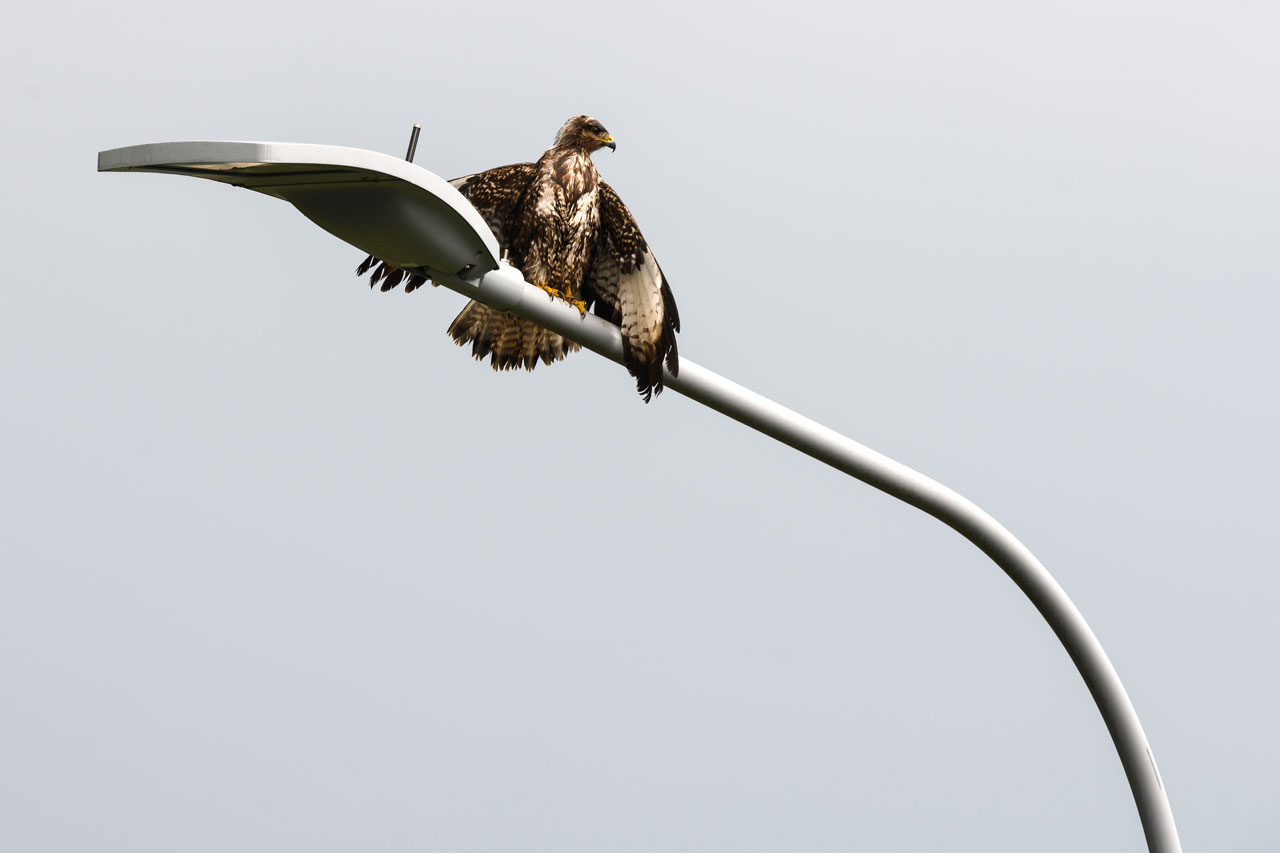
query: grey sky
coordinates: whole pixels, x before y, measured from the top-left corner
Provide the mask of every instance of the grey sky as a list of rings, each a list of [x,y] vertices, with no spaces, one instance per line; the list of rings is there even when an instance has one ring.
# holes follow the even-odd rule
[[[96,150],[135,143],[202,138],[323,142],[401,153],[413,121],[425,125],[416,162],[446,177],[538,156],[565,117],[589,111],[619,139],[596,163],[633,210],[671,280],[684,323],[680,352],[955,487],[1007,524],[1063,582],[1113,657],[1154,746],[1187,850],[1259,851],[1280,843],[1276,600],[1280,157],[1280,10],[1267,3],[934,3],[645,5],[220,4],[198,14],[166,4],[27,6],[0,60],[9,170],[2,206],[8,280],[0,324],[0,848],[25,851],[422,850],[436,851],[1133,850],[1143,847],[1137,815],[1105,729],[1068,657],[1015,587],[975,549],[931,519],[671,393],[644,407],[622,369],[586,353],[532,374],[493,375],[443,335],[462,301],[444,290],[373,295],[352,273],[361,256],[274,200],[188,179],[95,174]]]

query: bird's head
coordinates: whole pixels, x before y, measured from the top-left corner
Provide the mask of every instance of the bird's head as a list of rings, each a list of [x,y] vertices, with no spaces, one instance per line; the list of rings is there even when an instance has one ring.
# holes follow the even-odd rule
[[[613,138],[600,122],[589,116],[583,115],[569,119],[556,134],[555,146],[578,148],[591,152],[607,146],[611,150],[616,150],[616,144]]]

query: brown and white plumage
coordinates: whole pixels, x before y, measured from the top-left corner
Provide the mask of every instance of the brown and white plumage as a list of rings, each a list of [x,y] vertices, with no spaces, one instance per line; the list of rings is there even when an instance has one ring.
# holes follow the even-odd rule
[[[675,335],[679,330],[679,316],[669,285],[628,209],[611,187],[601,180],[590,155],[601,147],[616,148],[612,137],[595,118],[580,116],[571,119],[559,130],[554,143],[537,162],[500,167],[450,181],[478,210],[497,238],[502,253],[530,281],[552,288],[621,327],[625,364],[646,402],[663,388],[663,364],[675,376],[679,369]],[[539,361],[549,364],[580,348],[577,344],[518,316],[471,301],[454,320],[447,331],[460,346],[469,344],[476,360],[488,357],[494,370],[535,367]],[[370,285],[381,283],[384,291],[396,287],[405,273],[383,263],[376,267]],[[421,275],[408,275],[406,292],[426,282]],[[370,256],[356,271],[360,275],[377,262]]]

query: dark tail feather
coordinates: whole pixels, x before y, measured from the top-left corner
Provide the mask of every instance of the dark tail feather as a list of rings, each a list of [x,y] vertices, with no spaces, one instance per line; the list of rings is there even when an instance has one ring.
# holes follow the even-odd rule
[[[488,357],[493,370],[508,370],[522,367],[531,371],[539,361],[549,365],[579,348],[577,344],[529,321],[512,314],[494,309],[473,301],[467,304],[449,327],[448,333],[461,347],[470,344],[472,356],[478,360]]]
[[[392,290],[402,281],[405,276],[404,270],[396,268],[391,274],[386,277],[381,286],[380,291],[385,292]]]
[[[412,273],[380,261],[373,255],[368,255],[356,269],[357,277],[362,276],[377,264],[370,278],[370,289],[382,282],[381,291],[385,292],[395,288],[402,281],[406,281],[405,293],[409,293],[417,289],[430,280],[422,273]]]

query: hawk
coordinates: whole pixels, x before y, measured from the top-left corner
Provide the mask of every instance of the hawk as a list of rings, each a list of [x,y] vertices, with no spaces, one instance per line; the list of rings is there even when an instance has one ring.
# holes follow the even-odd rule
[[[552,146],[534,163],[517,163],[458,178],[449,182],[476,207],[497,238],[502,255],[532,283],[584,312],[588,310],[621,327],[624,362],[645,402],[663,390],[663,364],[675,376],[679,369],[675,334],[681,329],[676,304],[665,277],[632,216],[615,191],[601,179],[590,155],[604,146],[616,151],[614,139],[599,121],[589,116],[576,116],[561,126]],[[539,361],[549,364],[580,348],[577,344],[522,317],[470,301],[448,327],[448,333],[458,345],[469,345],[477,361],[488,357],[493,370],[533,369]],[[359,276],[377,265],[370,282],[387,292],[407,278],[405,292],[412,292],[428,280],[369,257],[356,269]]]

